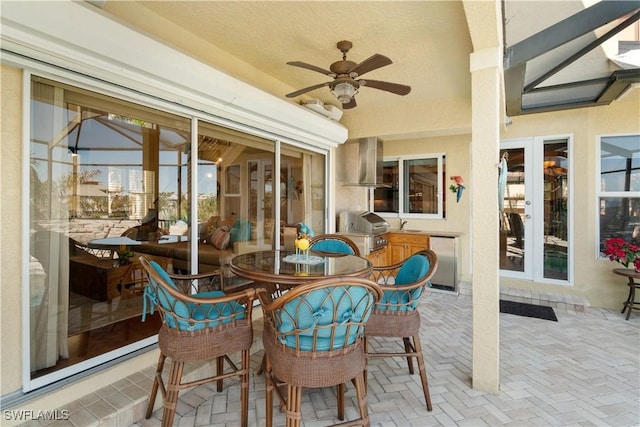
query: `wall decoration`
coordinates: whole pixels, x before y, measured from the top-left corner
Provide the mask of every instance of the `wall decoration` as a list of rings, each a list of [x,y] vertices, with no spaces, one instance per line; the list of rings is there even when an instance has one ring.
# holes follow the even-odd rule
[[[454,193],[456,193],[456,201],[458,204],[460,200],[464,189],[466,188],[463,184],[463,178],[460,176],[451,176],[451,180],[455,181],[455,186],[454,184],[450,185],[449,189]]]

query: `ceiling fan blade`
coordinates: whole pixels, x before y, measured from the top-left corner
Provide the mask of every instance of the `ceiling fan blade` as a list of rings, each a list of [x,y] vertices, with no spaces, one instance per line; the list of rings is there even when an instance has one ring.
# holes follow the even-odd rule
[[[311,86],[286,94],[286,97],[291,98],[296,97],[305,93],[325,86],[329,86],[332,82],[324,82],[326,83],[322,83]]]
[[[370,57],[357,65],[349,71],[349,74],[354,73],[357,75],[354,78],[362,75],[373,70],[380,68],[384,66],[392,64],[392,61],[387,57],[379,54],[375,54]]]
[[[333,72],[317,66],[302,62],[298,61],[287,62],[287,64],[290,65],[310,70],[318,72],[329,76],[333,77],[337,76]]]
[[[407,95],[411,90],[410,86],[394,83],[382,81],[374,80],[357,80],[360,85],[386,91],[399,95]]]
[[[343,110],[346,109],[351,109],[356,107],[357,105],[355,98],[356,97],[352,97],[350,101],[347,103],[342,105]]]

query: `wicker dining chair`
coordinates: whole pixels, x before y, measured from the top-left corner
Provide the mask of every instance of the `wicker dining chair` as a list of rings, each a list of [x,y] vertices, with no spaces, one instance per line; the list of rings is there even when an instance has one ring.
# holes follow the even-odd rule
[[[438,267],[438,257],[432,250],[422,250],[401,262],[387,266],[374,267],[371,279],[380,285],[384,295],[376,304],[372,314],[365,328],[366,355],[368,359],[378,357],[406,357],[410,374],[414,374],[413,358],[417,359],[418,369],[420,374],[427,410],[431,411],[432,407],[420,338],[420,317],[417,307],[420,297]],[[388,353],[377,353],[371,351],[371,346],[369,340],[373,337],[394,337],[403,338],[404,352]]]
[[[250,348],[253,340],[252,317],[253,302],[256,296],[255,290],[249,289],[227,295],[218,290],[198,293],[190,295],[186,291],[199,281],[206,280],[206,273],[195,276],[179,275],[170,275],[155,262],[140,256],[140,261],[148,277],[148,282],[144,292],[143,322],[147,311],[147,304],[151,302],[151,314],[156,307],[163,321],[158,336],[160,355],[154,380],[147,407],[146,418],[150,419],[159,387],[163,396],[164,410],[162,420],[162,426],[170,426],[173,422],[179,392],[184,389],[206,383],[216,381],[217,391],[222,391],[223,380],[235,376],[241,377],[241,425],[246,427],[248,423],[248,415],[250,360]],[[182,378],[184,363],[205,360],[216,360],[216,374],[210,377],[183,383]],[[166,384],[162,377],[166,357],[171,359],[171,370]],[[241,367],[237,366],[228,355],[241,352]],[[222,275],[220,270],[208,275]],[[230,369],[225,372],[225,360]]]
[[[358,247],[352,240],[345,236],[337,234],[321,234],[315,236],[310,239],[310,250],[328,253],[341,253],[360,256],[360,252]]]
[[[294,288],[281,297],[273,300],[268,292],[261,290],[257,292],[264,312],[263,342],[265,350],[266,400],[266,426],[271,427],[273,419],[273,390],[277,393],[281,406],[286,407],[286,423],[288,427],[300,426],[302,388],[319,388],[336,386],[351,380],[355,386],[360,417],[356,420],[336,425],[369,425],[364,378],[365,369],[364,326],[369,318],[374,304],[383,295],[378,285],[365,278],[335,277],[311,282]],[[339,401],[344,396],[338,395]]]

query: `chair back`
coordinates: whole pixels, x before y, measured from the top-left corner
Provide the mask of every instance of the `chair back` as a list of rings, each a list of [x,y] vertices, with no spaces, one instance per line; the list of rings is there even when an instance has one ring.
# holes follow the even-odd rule
[[[338,277],[311,282],[297,287],[272,302],[266,292],[259,292],[265,316],[265,333],[275,334],[275,340],[284,347],[303,352],[324,352],[344,349],[358,342],[364,336],[364,326],[372,311],[374,303],[380,299],[382,292],[377,284],[367,279],[347,277]]]
[[[375,306],[375,310],[402,311],[413,311],[416,307],[425,287],[437,269],[438,262],[437,255],[431,250],[422,250],[399,263],[393,265],[381,267],[374,267],[371,279],[382,286],[383,296]]]
[[[181,331],[195,331],[232,325],[240,321],[251,318],[252,302],[255,295],[255,290],[246,290],[240,293],[227,295],[221,291],[214,291],[204,292],[188,295],[181,291],[170,275],[156,261],[149,261],[144,257],[140,257],[140,261],[148,277],[148,282],[144,289],[143,322],[147,312],[147,305],[151,304],[150,311],[153,315],[154,308],[158,309],[164,325],[171,329]]]
[[[321,234],[310,239],[310,250],[329,253],[339,253],[360,256],[360,252],[358,247],[352,240],[345,236],[337,234]]]

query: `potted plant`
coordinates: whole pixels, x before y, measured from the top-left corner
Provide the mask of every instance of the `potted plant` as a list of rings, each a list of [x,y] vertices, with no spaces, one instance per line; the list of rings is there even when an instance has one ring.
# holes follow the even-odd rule
[[[605,247],[604,254],[612,261],[618,262],[626,268],[630,265],[634,268],[636,272],[640,272],[640,247],[630,242],[625,241],[622,237],[614,237],[605,241]]]

